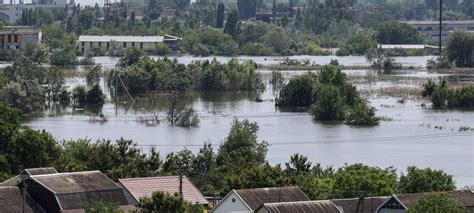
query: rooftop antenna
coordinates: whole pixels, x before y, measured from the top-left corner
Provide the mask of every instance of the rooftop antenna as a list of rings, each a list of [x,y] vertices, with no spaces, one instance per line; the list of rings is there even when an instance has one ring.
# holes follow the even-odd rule
[[[442,47],[442,22],[443,0],[440,0],[440,4],[439,19],[439,54],[441,57]]]

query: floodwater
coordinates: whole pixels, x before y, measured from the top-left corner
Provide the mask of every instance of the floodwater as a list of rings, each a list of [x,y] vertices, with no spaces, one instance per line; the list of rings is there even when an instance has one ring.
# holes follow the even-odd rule
[[[198,111],[201,118],[200,126],[196,128],[188,128],[172,127],[164,122],[156,126],[147,126],[136,121],[140,116],[164,115],[169,97],[159,95],[142,97],[135,97],[135,103],[131,105],[129,101],[120,100],[117,106],[109,98],[102,111],[108,119],[106,123],[90,122],[89,117],[82,112],[76,112],[69,108],[50,108],[41,116],[26,123],[36,129],[44,129],[52,133],[55,138],[61,140],[84,138],[95,140],[99,138],[116,139],[122,137],[133,140],[146,149],[153,145],[163,153],[180,150],[185,147],[195,152],[205,143],[211,143],[217,148],[227,135],[233,119],[248,119],[259,124],[258,138],[271,144],[266,158],[273,164],[286,162],[294,152],[307,155],[312,162],[340,167],[347,163],[363,163],[373,166],[386,167],[393,166],[403,173],[408,166],[429,167],[443,170],[455,177],[458,187],[474,184],[474,131],[459,131],[461,127],[474,128],[474,115],[473,111],[449,110],[435,110],[430,108],[429,101],[419,98],[421,84],[429,79],[446,78],[450,83],[465,84],[474,81],[474,74],[406,70],[387,73],[370,70],[351,70],[345,71],[363,95],[369,98],[371,105],[377,108],[377,115],[385,118],[379,126],[363,128],[313,121],[309,113],[281,111],[273,105],[279,89],[273,89],[269,83],[271,76],[271,70],[260,70],[261,77],[268,83],[266,91],[261,95],[263,102],[254,102],[256,95],[252,93],[192,94],[179,97],[179,104],[192,106]],[[82,77],[71,77],[67,79],[69,85],[86,84]],[[282,74],[287,79],[306,72],[300,71],[287,71]],[[102,79],[101,86],[107,91],[106,81]],[[329,57],[321,57],[313,60],[327,61]],[[352,59],[346,63],[360,63],[358,59]],[[410,59],[403,59],[408,63],[420,63]]]

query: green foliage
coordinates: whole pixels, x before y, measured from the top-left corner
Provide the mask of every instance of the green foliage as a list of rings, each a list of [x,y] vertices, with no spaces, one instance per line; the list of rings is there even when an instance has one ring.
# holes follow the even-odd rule
[[[100,106],[104,104],[105,98],[103,93],[102,90],[98,84],[95,84],[91,89],[87,91],[86,96],[86,103],[89,104],[97,106]]]
[[[68,65],[75,65],[79,63],[77,57],[75,53],[75,49],[73,46],[69,46],[63,49],[55,49],[51,54],[51,65],[63,66]]]
[[[474,86],[464,86],[456,89],[452,89],[448,88],[445,81],[442,81],[439,85],[431,81],[429,81],[423,85],[424,89],[422,93],[423,97],[430,97],[434,107],[438,108],[447,107],[460,107],[467,108],[474,107]]]
[[[474,36],[472,33],[464,31],[456,31],[449,39],[447,43],[446,50],[447,59],[458,67],[474,67]]]
[[[181,112],[178,114],[176,121],[176,126],[185,127],[196,127],[198,126],[200,121],[196,110],[193,109],[195,108],[186,108]]]
[[[121,57],[118,63],[119,66],[123,67],[127,67],[137,63],[143,56],[145,54],[140,49],[133,47],[132,48],[128,48],[125,52],[125,55]]]
[[[414,166],[412,166],[407,168],[407,174],[402,174],[400,178],[400,192],[405,193],[435,192],[446,191],[450,191],[456,188],[453,176],[447,174],[441,170],[434,170],[430,168],[420,169]]]
[[[194,55],[200,56],[217,55],[228,55],[226,56],[235,55],[238,53],[238,46],[229,34],[223,33],[222,31],[214,29],[204,29],[200,30],[197,30],[190,32],[183,39],[182,46],[185,50]]]
[[[360,33],[356,33],[351,36],[351,37],[336,53],[336,55],[364,55],[369,49],[378,47],[377,46],[377,42],[368,36],[364,34]]]
[[[100,65],[96,65],[89,69],[86,75],[86,80],[87,84],[92,85],[98,84],[100,79],[100,75],[102,70],[102,66]]]
[[[105,202],[99,201],[100,202],[89,203],[82,206],[80,206],[84,209],[85,213],[117,213],[124,212],[119,210],[119,206],[118,204]]]
[[[379,43],[386,44],[418,44],[422,43],[423,39],[421,35],[416,28],[407,24],[396,21],[391,21],[385,23],[381,25],[380,29],[377,34],[376,37]]]
[[[333,196],[339,198],[348,198],[359,197],[361,192],[365,192],[367,196],[379,196],[392,194],[397,191],[398,184],[396,170],[390,167],[385,169],[383,169],[376,167],[371,167],[360,164],[355,164],[351,165],[346,165],[338,170],[334,175]]]
[[[365,53],[366,60],[370,63],[372,68],[379,69],[388,70],[396,68],[399,68],[401,65],[395,62],[395,59],[390,55],[392,55],[389,51],[385,51],[380,49],[371,48],[373,49],[368,50],[366,54]]]
[[[283,87],[276,101],[276,106],[300,107],[308,107],[314,102],[313,91],[315,88],[315,84],[317,81],[317,76],[312,73],[300,76],[290,79],[289,83]]]
[[[168,46],[168,45],[161,43],[159,44],[155,47],[154,53],[157,55],[162,56],[168,55],[172,53],[172,51]]]
[[[442,193],[438,192],[439,193],[430,193],[425,195],[419,199],[408,209],[408,213],[414,213],[435,212],[440,212],[461,213],[465,213],[469,212],[463,205],[446,193]]]
[[[241,54],[247,55],[264,56],[274,55],[275,53],[272,49],[266,46],[262,43],[248,43],[241,47]]]
[[[235,39],[238,35],[240,30],[239,14],[234,10],[228,15],[227,20],[224,27],[224,33],[225,33],[231,36],[231,37]]]
[[[315,120],[344,120],[346,117],[346,108],[343,97],[340,93],[338,88],[333,85],[321,85],[317,92],[317,97],[314,103],[310,108],[310,112],[313,116]]]
[[[376,117],[375,113],[376,109],[375,108],[370,106],[366,101],[359,101],[348,111],[348,115],[346,120],[346,124],[352,125],[356,125],[369,126],[378,125],[379,123],[380,118]]]
[[[178,212],[185,213],[189,212],[190,204],[183,200],[183,199],[179,194],[171,195],[161,192],[154,192],[151,198],[144,198],[140,200],[138,206],[143,212],[147,213],[158,212],[169,213]]]

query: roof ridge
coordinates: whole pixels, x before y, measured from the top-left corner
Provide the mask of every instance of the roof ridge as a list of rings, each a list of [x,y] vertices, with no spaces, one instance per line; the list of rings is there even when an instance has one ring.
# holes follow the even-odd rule
[[[97,170],[91,170],[93,171],[88,171],[72,172],[56,173],[48,174],[32,175],[29,177],[36,177],[53,176],[70,175],[73,174],[80,174],[95,173],[99,173],[104,174],[101,171]]]
[[[179,178],[179,176],[154,176],[152,177],[139,177],[129,178],[119,179],[120,182],[124,181],[139,180],[157,179],[175,178]],[[187,176],[183,176],[183,180],[185,177],[187,180]]]

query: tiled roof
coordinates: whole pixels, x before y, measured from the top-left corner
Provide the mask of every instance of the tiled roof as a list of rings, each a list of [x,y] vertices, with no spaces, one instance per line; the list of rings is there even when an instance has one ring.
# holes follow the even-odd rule
[[[17,187],[0,187],[0,212],[5,213],[17,213],[22,212],[23,208],[23,198],[19,188]],[[32,210],[37,208],[33,207],[35,206],[29,198],[27,199],[26,212],[29,213],[38,212],[38,210]]]
[[[255,210],[263,204],[265,203],[288,202],[305,201],[309,201],[309,198],[305,194],[299,187],[295,186],[291,186],[287,187],[282,187],[264,188],[246,189],[242,189],[234,190],[237,195],[253,210]]]
[[[179,176],[162,176],[160,177],[134,178],[120,179],[119,181],[122,186],[130,192],[134,199],[138,201],[142,198],[148,197],[149,198],[152,196],[153,192],[165,192],[172,195],[179,193]],[[183,183],[182,187],[183,191],[183,199],[188,202],[192,204],[208,204],[208,202],[202,194],[191,182],[187,177],[183,177]]]
[[[326,200],[319,201],[310,201],[290,202],[270,203],[266,203],[262,205],[259,209],[265,209],[269,213],[294,213],[298,212],[313,213],[342,213],[342,210],[338,208],[335,204],[330,201]]]
[[[391,197],[387,196],[383,196],[381,197],[367,197],[362,200],[358,198],[340,199],[335,199],[331,200],[335,205],[342,208],[344,212],[363,213],[371,213],[375,212],[376,209],[389,198]]]

